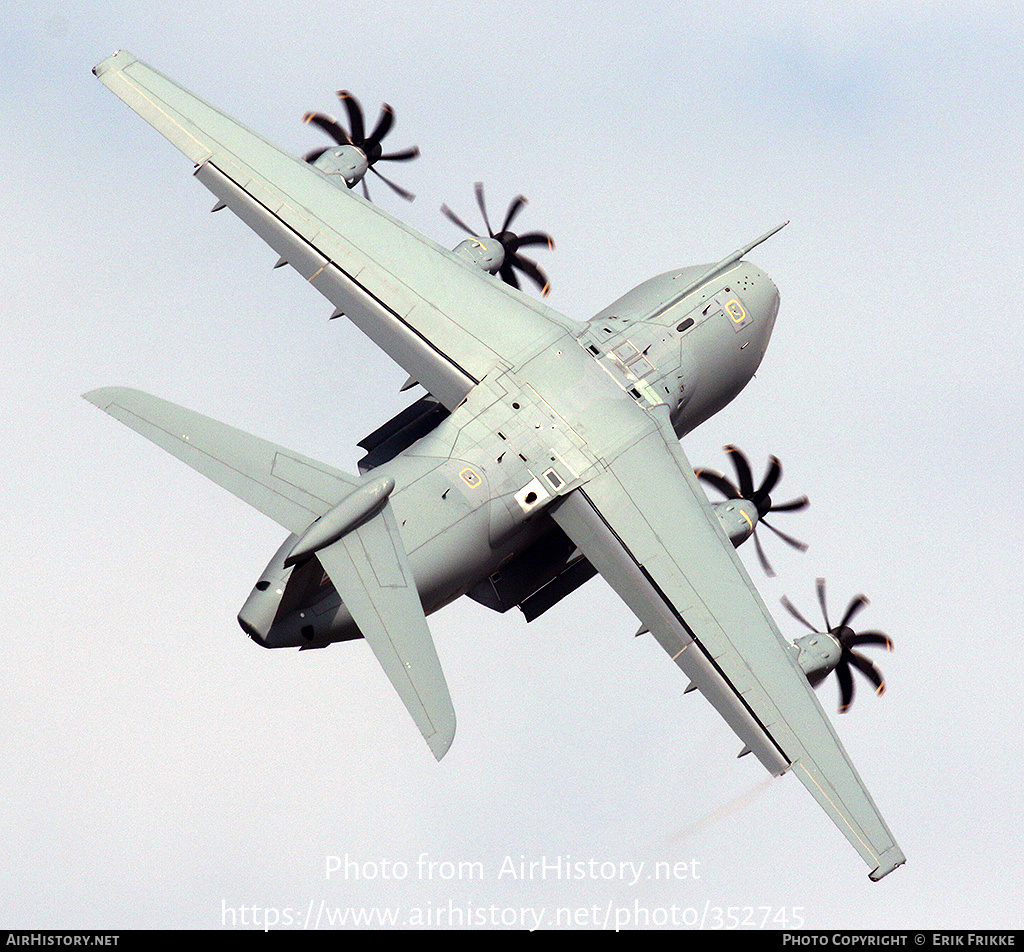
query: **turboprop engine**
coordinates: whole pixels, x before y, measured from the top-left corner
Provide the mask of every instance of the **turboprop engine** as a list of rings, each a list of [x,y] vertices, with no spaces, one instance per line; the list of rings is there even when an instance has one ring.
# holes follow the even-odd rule
[[[324,150],[312,163],[316,167],[329,176],[335,176],[341,178],[346,188],[351,188],[360,182],[369,168],[369,164],[366,155],[358,148],[348,144]]]

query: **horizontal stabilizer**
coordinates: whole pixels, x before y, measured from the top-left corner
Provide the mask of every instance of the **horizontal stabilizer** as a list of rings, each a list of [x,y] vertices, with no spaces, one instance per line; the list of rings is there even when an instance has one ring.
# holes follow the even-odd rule
[[[301,455],[151,395],[129,388],[104,388],[87,393],[83,397],[291,531],[309,540],[304,548],[315,554],[438,760],[451,746],[455,730],[455,714],[405,550],[387,498],[394,484],[390,477],[361,481]],[[318,543],[313,537],[319,526],[329,524],[333,509],[339,524]],[[360,511],[362,496],[373,497]],[[326,515],[328,519],[314,526],[314,521]]]
[[[313,521],[333,508],[360,483],[357,479],[316,461],[164,400],[134,389],[114,387],[95,390],[83,395],[86,399],[292,532],[301,535]]]
[[[400,534],[389,503],[387,499],[378,514],[336,541],[317,551],[316,556],[427,742],[436,759],[440,760],[448,750],[454,737],[456,723],[454,709]]]

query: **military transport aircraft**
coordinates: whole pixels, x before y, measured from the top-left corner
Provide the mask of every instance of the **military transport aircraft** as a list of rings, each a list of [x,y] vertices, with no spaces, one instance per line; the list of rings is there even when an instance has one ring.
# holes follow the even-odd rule
[[[472,236],[450,252],[394,219],[351,189],[383,154],[379,143],[391,125],[389,106],[368,136],[357,103],[343,95],[351,131],[324,117],[310,119],[340,143],[303,159],[280,150],[123,50],[94,67],[97,78],[194,162],[196,177],[307,281],[424,387],[428,394],[361,442],[366,452],[356,477],[147,394],[124,388],[96,389],[87,399],[267,515],[290,532],[238,615],[242,628],[261,646],[310,648],[365,637],[438,760],[454,740],[455,712],[425,617],[465,593],[499,612],[518,604],[529,620],[599,572],[628,606],[770,773],[794,772],[863,858],[877,881],[905,860],[821,707],[810,682],[843,662],[834,632],[813,632],[795,646],[785,641],[735,552],[772,506],[738,492],[712,506],[678,440],[730,402],[749,381],[764,355],[780,303],[772,280],[743,257],[773,231],[714,264],[680,268],[639,285],[587,322],[567,318],[517,289],[513,267],[547,285],[508,227],[521,204],[516,199],[497,232],[488,223],[481,188],[477,195],[489,234]]]

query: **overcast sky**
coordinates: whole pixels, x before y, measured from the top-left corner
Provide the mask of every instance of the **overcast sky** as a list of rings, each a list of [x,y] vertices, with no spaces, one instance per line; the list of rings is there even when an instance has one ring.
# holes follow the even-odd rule
[[[580,926],[658,921],[674,907],[683,922],[716,925],[734,907],[745,923],[816,928],[1021,927],[1023,768],[1021,764],[1021,352],[1024,15],[1011,3],[709,3],[641,8],[610,3],[386,3],[336,6],[263,3],[242,15],[230,4],[76,2],[24,5],[5,21],[0,116],[3,352],[0,487],[4,508],[0,817],[0,926],[19,928],[219,927],[262,916],[289,926],[340,908],[450,925],[497,915],[507,925],[568,909]],[[340,112],[333,90],[352,89],[371,118],[385,98],[398,113],[388,148],[421,147],[420,160],[387,171],[418,198],[409,205],[371,178],[372,198],[426,234],[453,247],[463,236],[438,213],[443,201],[474,222],[473,181],[485,181],[494,219],[520,190],[531,200],[518,222],[553,234],[559,249],[541,253],[556,310],[584,320],[649,275],[719,258],[787,218],[792,224],[750,256],[778,284],[783,302],[766,360],[742,396],[683,442],[693,464],[725,467],[724,443],[741,445],[759,468],[775,452],[786,467],[779,498],[808,493],[812,507],[776,522],[811,545],[804,555],[764,538],[780,576],[767,580],[744,546],[751,573],[789,638],[804,633],[778,605],[784,593],[815,619],[814,577],[825,576],[835,615],[861,590],[872,600],[858,620],[893,637],[895,653],[875,652],[889,690],[876,698],[865,681],[837,729],[908,860],[879,885],[794,776],[771,781],[699,694],[683,695],[684,677],[599,578],[530,625],[462,600],[430,618],[460,724],[452,751],[437,765],[363,642],[309,652],[260,650],[234,618],[283,536],[279,528],[79,398],[102,385],[137,386],[351,471],[360,439],[408,403],[403,373],[289,270],[272,271],[275,255],[190,178],[191,164],[93,78],[91,66],[122,46],[284,147],[302,153],[327,141],[299,119],[309,109]],[[837,704],[833,678],[819,690],[827,711]]]

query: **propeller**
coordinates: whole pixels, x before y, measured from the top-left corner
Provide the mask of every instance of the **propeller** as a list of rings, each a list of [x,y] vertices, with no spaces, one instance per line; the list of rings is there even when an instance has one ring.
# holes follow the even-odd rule
[[[369,168],[401,197],[411,201],[415,196],[388,179],[373,167],[379,161],[407,161],[419,156],[419,149],[415,146],[401,151],[383,154],[381,143],[391,129],[394,122],[394,111],[388,103],[383,104],[379,118],[371,133],[366,135],[363,113],[358,101],[352,94],[345,90],[339,90],[336,94],[345,107],[351,131],[346,131],[342,125],[330,115],[317,112],[306,113],[303,118],[304,122],[315,125],[331,136],[338,145],[351,145],[361,150],[366,157]],[[325,147],[305,154],[304,160],[313,163],[331,147]],[[363,189],[365,197],[370,198],[364,178]]]
[[[868,603],[868,599],[862,594],[855,596],[850,602],[839,624],[832,628],[827,614],[824,578],[817,578],[818,599],[826,627],[826,633],[832,636],[839,645],[841,653],[835,668],[840,688],[839,713],[845,713],[852,704],[854,693],[854,682],[850,668],[855,668],[871,682],[879,696],[885,691],[884,679],[874,663],[854,649],[861,646],[878,645],[892,651],[893,645],[887,635],[878,631],[855,632],[850,626],[853,617]],[[782,597],[782,604],[794,617],[814,633],[823,634],[804,618],[787,598]]]
[[[519,270],[537,284],[544,296],[548,295],[550,286],[546,275],[535,262],[519,254],[519,248],[540,245],[554,249],[553,239],[546,233],[534,232],[518,235],[509,230],[514,219],[528,201],[520,194],[509,204],[502,227],[495,233],[490,223],[485,204],[483,184],[478,182],[475,186],[476,197],[489,237],[499,242],[504,250],[504,259],[498,272],[505,282],[518,289],[520,284],[515,271]],[[453,223],[473,237],[481,237],[467,225],[446,205],[442,205],[441,210]]]
[[[782,532],[767,522],[765,518],[769,513],[801,510],[809,504],[808,498],[803,496],[782,504],[775,504],[769,495],[781,479],[782,469],[779,460],[774,456],[770,457],[769,464],[760,486],[755,488],[750,464],[745,455],[735,446],[729,444],[724,450],[730,454],[737,475],[738,485],[720,473],[712,470],[697,470],[696,474],[699,479],[715,488],[729,499],[745,499],[755,504],[758,514],[758,525],[762,524],[790,545],[802,551],[806,551],[806,544]],[[757,535],[757,525],[753,532],[756,551],[763,568],[769,576],[774,577],[775,573],[767,559]]]

